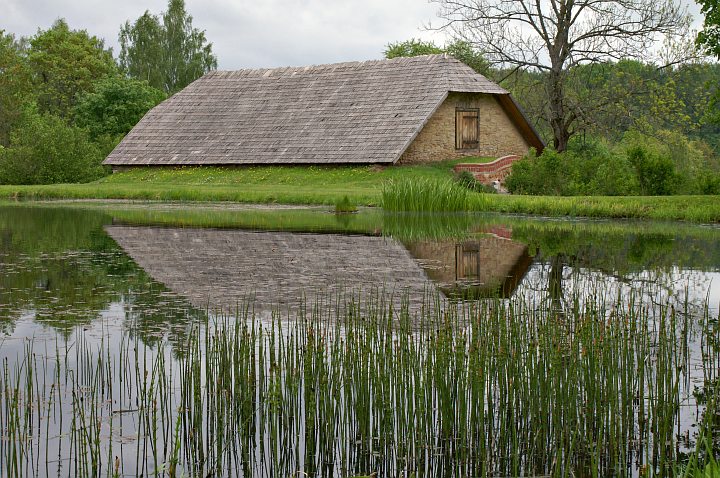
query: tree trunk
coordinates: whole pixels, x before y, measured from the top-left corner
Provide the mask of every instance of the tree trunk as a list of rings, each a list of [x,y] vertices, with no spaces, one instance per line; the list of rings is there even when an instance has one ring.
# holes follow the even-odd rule
[[[548,93],[550,116],[549,120],[553,133],[553,144],[556,151],[561,152],[566,151],[570,137],[567,118],[568,114],[564,99],[564,84],[560,68],[550,70],[548,85]]]

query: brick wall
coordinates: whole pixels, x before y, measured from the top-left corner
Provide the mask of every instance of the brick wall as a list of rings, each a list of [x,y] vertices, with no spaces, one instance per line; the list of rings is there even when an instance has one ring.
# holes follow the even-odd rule
[[[398,163],[405,164],[424,163],[471,156],[479,156],[498,157],[513,154],[524,155],[530,147],[493,95],[465,93],[451,93],[434,114],[400,158]],[[467,150],[455,150],[455,116],[456,108],[479,108],[479,144],[477,149]]]

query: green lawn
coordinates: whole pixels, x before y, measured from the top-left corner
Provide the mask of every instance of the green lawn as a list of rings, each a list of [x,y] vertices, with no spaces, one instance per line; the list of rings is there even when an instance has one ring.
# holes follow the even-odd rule
[[[312,204],[334,204],[347,196],[358,205],[379,205],[382,187],[385,182],[402,177],[437,179],[450,179],[452,167],[459,162],[486,162],[492,158],[467,158],[463,160],[449,161],[427,165],[395,167],[360,166],[355,167],[337,166],[271,166],[235,168],[212,167],[160,168],[140,168],[114,174],[94,182],[85,184],[26,186],[0,186],[0,197],[24,199],[83,198],[116,199],[146,199],[204,201],[209,200],[263,203]]]
[[[412,178],[420,180],[445,180],[452,177],[452,168],[456,163],[474,161],[481,162],[491,160],[487,158],[462,159],[427,165],[382,167],[372,166],[273,166],[234,168],[209,167],[197,168],[141,168],[114,174],[92,183],[76,184],[28,186],[0,186],[0,198],[25,199],[125,199],[189,201],[230,201],[250,203],[316,204],[334,205],[346,196],[357,205],[380,206],[383,185],[392,180],[403,178]],[[576,216],[622,218],[643,218],[681,220],[704,223],[720,223],[720,198],[716,196],[625,197],[545,197],[498,195],[481,195],[472,193],[471,209],[478,210],[552,216]]]

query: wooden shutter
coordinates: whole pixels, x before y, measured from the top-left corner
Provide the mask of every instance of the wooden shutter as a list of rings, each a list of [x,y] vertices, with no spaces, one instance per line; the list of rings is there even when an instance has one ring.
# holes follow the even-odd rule
[[[478,110],[456,110],[456,149],[474,149],[479,147],[479,114]]]

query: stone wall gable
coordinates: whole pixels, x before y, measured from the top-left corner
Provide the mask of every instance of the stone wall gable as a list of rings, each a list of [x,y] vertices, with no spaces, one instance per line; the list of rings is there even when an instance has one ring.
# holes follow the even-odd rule
[[[494,95],[478,93],[454,93],[449,94],[443,103],[438,107],[400,157],[398,164],[418,164],[472,156],[497,157],[514,154],[523,156],[528,150],[530,145]],[[456,149],[456,114],[458,110],[479,110],[479,132],[477,149]]]

